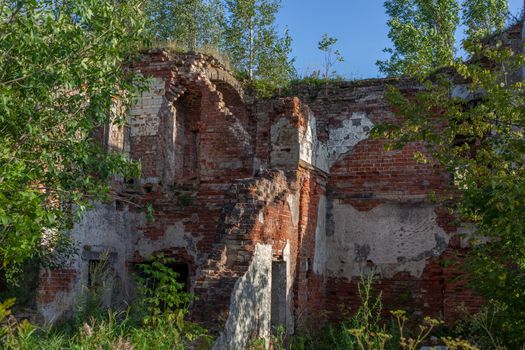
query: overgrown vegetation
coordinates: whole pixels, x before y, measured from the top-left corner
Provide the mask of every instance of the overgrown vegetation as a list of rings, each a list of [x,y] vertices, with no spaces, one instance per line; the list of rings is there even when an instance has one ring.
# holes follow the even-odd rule
[[[381,294],[373,290],[373,276],[369,275],[361,279],[358,290],[360,299],[360,305],[358,309],[349,313],[340,323],[328,325],[319,331],[312,333],[303,329],[291,337],[286,337],[280,328],[276,329],[272,338],[272,344],[276,350],[383,350],[419,350],[424,344],[433,347],[441,344],[448,346],[452,350],[477,350],[478,348],[463,337],[466,333],[458,332],[458,336],[440,336],[443,332],[443,321],[434,318],[417,316],[410,318],[404,310],[398,310],[390,312],[390,317],[385,317]],[[249,350],[263,350],[264,341],[257,339],[250,345]]]
[[[190,295],[183,291],[183,285],[177,281],[177,273],[166,266],[172,260],[162,256],[152,257],[150,262],[138,265],[141,272],[136,275],[140,293],[135,303],[122,311],[104,307],[103,299],[106,289],[103,262],[91,278],[96,281],[90,286],[86,286],[88,293],[72,320],[53,328],[43,328],[32,325],[27,321],[17,322],[10,314],[10,309],[14,304],[14,299],[10,299],[0,304],[0,348],[5,350],[66,349],[113,349],[117,350],[146,349],[162,350],[205,349],[209,348],[212,339],[203,328],[186,320],[188,303],[191,299]]]
[[[30,260],[49,265],[58,265],[72,252],[66,232],[78,214],[88,207],[91,201],[107,199],[109,192],[108,181],[116,174],[133,176],[138,174],[138,166],[125,158],[123,154],[104,151],[94,139],[97,129],[107,123],[122,126],[124,113],[136,92],[142,88],[141,79],[125,68],[145,43],[144,18],[139,1],[115,2],[111,0],[44,0],[40,1],[14,0],[0,2],[0,124],[0,243],[0,277],[11,284],[16,284],[25,264]]]
[[[389,147],[399,148],[411,142],[425,142],[428,154],[414,154],[419,161],[426,162],[431,158],[438,161],[453,177],[448,187],[440,193],[435,193],[434,199],[449,209],[459,222],[469,224],[463,237],[471,246],[470,253],[465,263],[460,263],[469,277],[470,286],[487,299],[490,305],[499,307],[493,309],[496,342],[500,348],[517,349],[525,345],[525,227],[523,219],[525,212],[525,165],[523,156],[525,151],[525,84],[516,74],[525,63],[525,58],[521,51],[515,52],[496,37],[490,42],[478,40],[480,36],[474,35],[462,44],[470,57],[468,62],[458,59],[451,61],[448,70],[416,75],[423,89],[411,96],[407,96],[395,88],[389,89],[388,98],[396,114],[402,118],[403,123],[378,126],[374,131],[375,136],[385,137],[391,140]],[[463,93],[457,93],[458,83],[465,88]],[[501,24],[489,22],[491,28],[495,30]],[[419,63],[412,62],[417,69]]]
[[[450,66],[457,55],[457,42],[455,33],[462,19],[465,26],[467,36],[470,40],[482,38],[502,30],[509,14],[507,0],[387,0],[384,5],[389,19],[388,24],[390,29],[388,36],[392,40],[393,47],[383,50],[391,55],[388,60],[376,62],[380,71],[388,76],[398,76],[403,75],[416,76],[425,75],[436,69]]]

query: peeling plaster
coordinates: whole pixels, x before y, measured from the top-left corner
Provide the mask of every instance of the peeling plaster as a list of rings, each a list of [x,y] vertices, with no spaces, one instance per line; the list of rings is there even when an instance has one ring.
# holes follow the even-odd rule
[[[137,250],[142,257],[147,257],[158,251],[168,248],[184,248],[196,261],[198,252],[197,249],[196,244],[200,241],[201,237],[195,237],[190,233],[186,232],[182,222],[178,221],[173,225],[168,226],[165,231],[165,234],[159,238],[161,239],[153,240],[143,237],[141,237],[137,243]]]
[[[294,327],[295,322],[293,312],[293,292],[294,276],[291,269],[291,260],[290,243],[288,239],[285,246],[283,250],[283,261],[286,262],[286,277],[287,275],[286,284],[286,302],[287,306],[286,317],[286,330],[288,334],[292,334],[295,326]]]
[[[270,157],[272,167],[286,167],[288,168],[297,166],[299,159],[299,154],[298,129],[291,125],[291,124],[287,118],[283,117],[271,125],[271,150]]]
[[[440,255],[448,245],[449,237],[436,222],[437,217],[434,205],[423,203],[415,204],[382,204],[367,212],[360,212],[350,205],[335,201],[333,207],[334,235],[327,238],[326,250],[330,253],[327,263],[328,274],[337,277],[350,278],[360,276],[367,267],[367,262],[372,262],[379,273],[385,277],[391,277],[399,272],[407,272],[414,277],[421,277],[427,261],[431,257]]]
[[[136,213],[125,210],[117,211],[114,202],[110,205],[95,204],[93,209],[84,213],[81,219],[69,233],[76,244],[79,254],[73,256],[68,267],[77,271],[77,275],[66,292],[57,293],[54,301],[46,304],[38,304],[38,309],[46,323],[53,323],[72,310],[83,294],[88,281],[88,262],[82,258],[83,250],[88,249],[94,253],[111,253],[114,258],[110,260],[110,266],[114,271],[116,280],[122,284],[118,286],[119,290],[113,291],[125,299],[130,295],[132,286],[126,263],[133,255],[137,233],[135,228],[146,223],[146,217],[144,213]]]
[[[297,226],[299,222],[300,210],[300,192],[298,191],[293,194],[288,194],[287,198],[287,202],[291,213],[292,222],[294,227],[298,227]]]
[[[370,130],[372,129],[374,125],[372,121],[368,118],[366,113],[362,112],[353,112],[351,119],[344,119],[342,122],[342,126],[336,129],[330,129],[329,139],[327,144],[328,152],[328,164],[330,168],[343,156],[352,150],[356,144],[368,138]]]
[[[326,232],[326,228],[327,204],[326,198],[324,195],[320,197],[319,201],[317,219],[317,223],[315,235],[315,250],[313,267],[316,274],[320,275],[325,274],[326,270],[327,256],[328,254],[326,245],[327,243]]]
[[[129,112],[130,117],[129,120],[130,130],[131,136],[153,136],[158,134],[160,122],[159,112],[163,103],[165,102],[165,83],[163,79],[159,78],[151,78],[151,81],[149,90],[144,92],[139,100],[140,102],[133,106]]]
[[[318,140],[317,131],[317,122],[315,117],[310,110],[308,113],[308,120],[307,127],[300,131],[299,139],[300,147],[300,152],[299,159],[326,172],[329,172],[327,149],[326,145]]]

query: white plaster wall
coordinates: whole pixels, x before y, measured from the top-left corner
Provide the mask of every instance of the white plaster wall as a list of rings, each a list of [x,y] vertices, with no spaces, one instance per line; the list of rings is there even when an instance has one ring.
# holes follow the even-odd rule
[[[110,265],[116,276],[114,287],[122,289],[113,291],[120,294],[125,298],[129,295],[130,282],[126,265],[126,260],[133,255],[137,238],[135,227],[145,224],[146,219],[144,214],[126,211],[117,211],[114,203],[109,205],[95,204],[94,208],[84,213],[81,219],[74,227],[71,232],[71,236],[75,243],[78,252],[71,260],[68,266],[63,267],[78,271],[76,277],[72,283],[68,292],[59,292],[52,303],[38,305],[38,309],[46,323],[53,323],[65,314],[72,311],[77,303],[81,302],[86,290],[88,278],[88,261],[81,259],[85,247],[89,246],[92,252],[116,254],[116,260],[111,262]]]
[[[197,260],[198,251],[196,245],[201,239],[201,237],[195,237],[190,233],[185,231],[185,228],[181,220],[169,226],[164,230],[165,234],[158,239],[152,240],[141,235],[139,237],[135,247],[137,252],[144,257],[148,257],[157,252],[167,248],[182,248],[186,250],[188,254],[194,258],[196,262]]]
[[[351,117],[343,120],[342,126],[338,128],[330,129],[329,134],[329,139],[327,143],[328,161],[328,166],[331,167],[343,156],[352,150],[356,144],[368,138],[370,131],[374,125],[365,112],[354,112]]]
[[[283,261],[286,262],[286,306],[286,330],[287,334],[293,334],[295,326],[294,314],[293,312],[294,308],[293,299],[293,293],[294,275],[291,269],[292,260],[291,262],[290,244],[288,240],[283,251]]]
[[[292,223],[294,227],[298,227],[297,226],[299,222],[300,210],[300,192],[298,191],[293,192],[295,193],[291,193],[287,195],[287,201],[291,214]]]
[[[382,204],[367,212],[360,212],[350,205],[337,201],[333,203],[332,216],[333,233],[327,236],[326,251],[330,253],[327,260],[327,271],[330,276],[350,278],[359,276],[366,271],[367,261],[372,261],[378,272],[385,277],[390,277],[399,272],[408,272],[411,276],[421,277],[427,261],[431,256],[438,256],[447,248],[449,237],[436,222],[437,217],[434,205],[424,203],[412,204]]]
[[[299,159],[326,172],[329,172],[327,148],[326,145],[318,140],[317,131],[317,125],[316,118],[310,110],[308,113],[308,122],[306,128],[300,129],[299,132],[299,145],[300,143],[299,152]]]
[[[293,126],[290,123],[284,116],[272,124],[271,129],[271,144],[270,161],[272,167],[284,167],[288,168],[297,166],[299,159],[299,149],[298,130]]]
[[[241,350],[246,348],[250,339],[254,334],[260,338],[266,339],[266,349],[269,349],[269,344],[271,332],[271,287],[272,265],[272,245],[257,244],[255,250],[252,261],[247,271],[244,276],[238,279],[231,295],[231,299],[229,315],[224,330],[216,341],[213,347],[214,350]]]
[[[129,123],[131,136],[153,136],[158,134],[160,122],[159,111],[165,100],[165,83],[163,79],[159,78],[150,78],[150,86],[149,90],[142,93],[138,100],[137,104],[130,109],[129,114]]]
[[[326,217],[327,213],[326,198],[324,195],[320,197],[318,208],[317,219],[317,223],[315,235],[315,250],[313,266],[314,272],[319,275],[323,275],[326,271],[327,255],[328,255],[326,237]]]

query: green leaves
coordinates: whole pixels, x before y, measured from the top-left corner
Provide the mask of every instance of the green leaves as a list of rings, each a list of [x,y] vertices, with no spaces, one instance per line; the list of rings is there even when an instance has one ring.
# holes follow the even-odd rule
[[[147,315],[145,319],[146,323],[154,326],[164,318],[176,322],[181,331],[184,322],[183,320],[188,311],[187,307],[194,296],[184,291],[185,285],[178,281],[178,274],[169,266],[176,261],[161,254],[153,257],[149,263],[144,263],[137,265],[141,273],[135,276],[140,287],[141,297]]]
[[[280,0],[226,0],[226,9],[229,14],[226,27],[224,45],[234,68],[243,78],[248,78],[254,87],[265,96],[272,95],[275,89],[283,88],[290,80],[294,73],[293,62],[290,58],[292,40],[287,29],[282,37],[277,32],[275,26],[275,16],[280,8]]]
[[[89,201],[107,199],[109,181],[114,175],[135,172],[136,167],[121,155],[107,153],[94,137],[98,129],[108,123],[120,123],[125,116],[114,107],[116,101],[125,108],[131,102],[140,82],[123,68],[133,59],[145,42],[145,18],[140,8],[140,1],[115,2],[111,0],[49,0],[39,1],[19,0],[4,2],[0,6],[0,118],[2,122],[0,129],[0,242],[0,273],[15,284],[17,274],[28,259],[38,258],[45,262],[57,261],[54,255],[60,250],[56,243],[68,241],[63,236],[74,220],[73,208],[84,208]]]
[[[318,49],[324,53],[324,57],[325,61],[323,77],[325,81],[325,86],[327,84],[329,79],[336,77],[336,72],[332,70],[336,62],[344,62],[344,59],[338,49],[334,51],[334,47],[338,40],[337,38],[331,37],[327,34],[324,34],[321,39],[318,43]]]
[[[390,138],[392,146],[401,147],[410,142],[416,141],[425,143],[428,152],[452,177],[449,187],[442,190],[436,198],[449,208],[462,222],[472,224],[476,232],[472,234],[472,253],[465,264],[473,287],[485,297],[506,305],[506,324],[500,330],[502,337],[511,349],[525,343],[525,306],[524,302],[525,278],[525,162],[524,154],[525,144],[523,129],[525,125],[525,95],[522,82],[507,80],[509,73],[524,61],[522,52],[513,53],[501,45],[490,47],[472,44],[476,57],[484,57],[484,64],[455,62],[452,66],[458,76],[435,75],[430,79],[422,80],[423,89],[408,97],[395,88],[390,88],[387,95],[393,109],[403,122],[397,125],[381,125],[373,131],[374,135]],[[457,81],[463,82],[464,93],[457,93]],[[478,244],[482,239],[489,244]]]
[[[460,4],[460,0],[387,0],[384,5],[389,19],[388,24],[390,28],[388,36],[392,41],[394,47],[383,50],[392,56],[386,61],[376,61],[381,72],[389,76],[409,75],[417,77],[423,77],[439,68],[451,65],[456,57],[456,42],[455,33],[460,21],[465,27],[465,33],[470,43],[479,41],[503,30],[509,13],[507,0],[463,0]],[[472,48],[468,42],[463,44],[468,52],[472,53]]]
[[[196,51],[205,47],[212,47],[216,48],[220,47],[224,28],[225,15],[223,5],[221,0],[153,0],[147,2],[146,12],[148,17],[148,21],[147,28],[158,42],[165,42],[170,41],[175,42],[182,48],[186,50]]]
[[[509,14],[508,4],[508,0],[463,0],[463,6],[462,21],[466,28],[466,34],[470,40],[480,40],[492,34],[503,30],[505,25],[506,20]]]
[[[390,60],[378,61],[377,64],[381,72],[389,76],[395,76],[407,74],[412,75],[419,75],[450,64],[454,58],[455,52],[454,46],[455,42],[454,34],[459,22],[459,5],[457,0],[387,0],[384,5],[389,19],[388,24],[390,28],[388,36],[392,41],[393,49],[385,49],[384,51],[391,54]]]

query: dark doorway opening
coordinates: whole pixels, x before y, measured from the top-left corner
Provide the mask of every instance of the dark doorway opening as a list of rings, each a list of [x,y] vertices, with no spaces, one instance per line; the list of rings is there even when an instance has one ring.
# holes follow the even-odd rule
[[[164,264],[162,264],[177,273],[176,281],[184,285],[182,291],[186,292],[190,292],[190,283],[189,279],[190,275],[190,268],[188,263],[182,262],[172,262]],[[150,280],[151,278],[145,274],[139,265],[149,265],[151,262],[144,262],[142,263],[138,263],[134,264],[134,270],[137,275],[143,278],[148,278],[147,285],[152,286],[156,285],[156,280]]]
[[[177,273],[177,282],[184,284],[184,291],[189,292],[190,287],[189,284],[189,266],[187,263],[179,262],[175,262],[177,263],[172,263],[165,265],[167,266]]]

